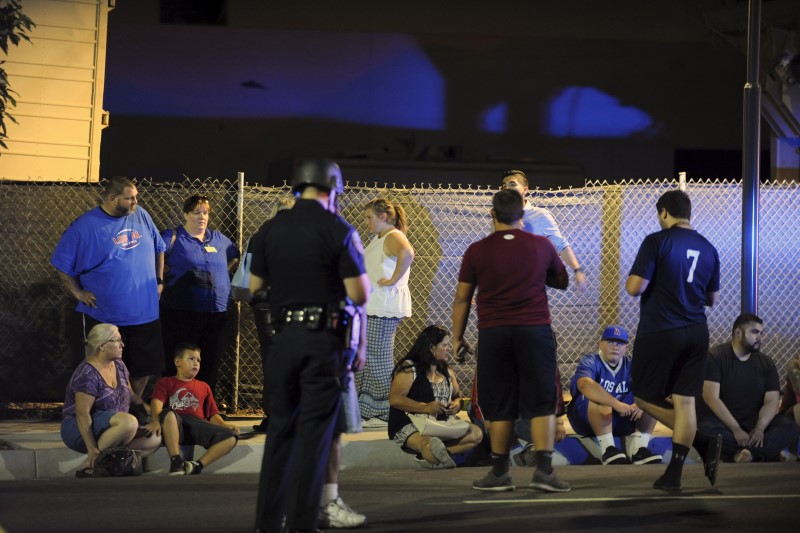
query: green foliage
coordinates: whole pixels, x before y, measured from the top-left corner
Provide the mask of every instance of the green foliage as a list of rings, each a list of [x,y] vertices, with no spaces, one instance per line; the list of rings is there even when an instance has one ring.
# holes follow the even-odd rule
[[[0,0],[0,48],[7,57],[9,49],[9,43],[17,47],[22,40],[30,42],[27,32],[37,25],[22,12],[21,2],[17,0]],[[8,113],[8,108],[15,107],[17,102],[13,95],[17,93],[11,89],[5,70],[2,65],[6,62],[0,60],[0,147],[8,149],[3,139],[6,139],[6,118],[12,122],[17,123],[16,119]]]

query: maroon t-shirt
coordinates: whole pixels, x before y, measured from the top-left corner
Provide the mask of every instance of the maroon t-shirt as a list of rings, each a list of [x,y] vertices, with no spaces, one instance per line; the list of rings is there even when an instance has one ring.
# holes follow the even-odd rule
[[[469,246],[465,253],[457,281],[471,284],[477,287],[478,329],[511,325],[549,325],[551,321],[544,281],[550,276],[556,276],[565,271],[564,265],[554,247],[547,238],[516,230],[499,231]]]

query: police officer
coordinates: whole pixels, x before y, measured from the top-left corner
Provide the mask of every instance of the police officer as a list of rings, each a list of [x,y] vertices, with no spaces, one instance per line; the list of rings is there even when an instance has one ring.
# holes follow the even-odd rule
[[[304,159],[295,164],[291,184],[298,202],[288,212],[266,222],[254,238],[250,290],[253,295],[268,285],[272,336],[266,367],[264,390],[270,409],[269,433],[262,463],[256,517],[256,531],[316,530],[322,492],[341,405],[342,380],[345,373],[350,344],[341,327],[342,317],[338,309],[347,299],[358,307],[367,301],[369,282],[365,273],[361,240],[356,230],[336,214],[336,195],[343,191],[341,171],[334,162],[324,159]],[[352,363],[352,371],[363,367],[363,349]]]

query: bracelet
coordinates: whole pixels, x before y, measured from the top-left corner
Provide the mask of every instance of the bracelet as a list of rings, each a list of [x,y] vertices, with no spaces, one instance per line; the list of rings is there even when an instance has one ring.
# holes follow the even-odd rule
[[[581,267],[580,267],[573,269],[573,272],[576,273],[580,272],[584,272],[584,269]]]
[[[163,285],[163,283],[164,283],[162,278],[158,278],[157,276],[156,280],[158,285]]]

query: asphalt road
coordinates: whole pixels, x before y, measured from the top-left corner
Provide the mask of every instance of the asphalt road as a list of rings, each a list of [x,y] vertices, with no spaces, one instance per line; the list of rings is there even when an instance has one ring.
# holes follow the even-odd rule
[[[670,495],[650,488],[665,465],[577,466],[559,468],[559,474],[574,487],[570,493],[545,494],[526,488],[533,470],[521,467],[511,468],[518,490],[504,493],[485,493],[471,490],[471,481],[483,476],[487,468],[461,468],[450,471],[368,470],[342,471],[339,492],[352,507],[367,515],[370,523],[362,530],[374,532],[395,531],[518,532],[529,531],[680,531],[743,531],[764,532],[797,531],[800,518],[800,463],[774,464],[722,465],[717,486],[712,488],[704,477],[701,465],[686,465],[681,495]],[[174,477],[150,474],[134,478],[21,480],[0,482],[0,523],[8,533],[51,532],[177,531],[252,532],[258,479],[256,474],[241,474]]]

